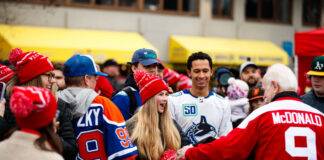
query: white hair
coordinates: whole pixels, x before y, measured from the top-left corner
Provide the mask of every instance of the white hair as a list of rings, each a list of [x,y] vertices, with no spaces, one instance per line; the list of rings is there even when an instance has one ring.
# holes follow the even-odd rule
[[[298,85],[297,84],[297,79],[295,75],[292,70],[288,67],[282,64],[275,64],[271,66],[270,66],[267,71],[263,78],[263,82],[267,89],[271,83],[271,81],[273,81],[277,82],[280,87],[282,91],[293,91],[297,92]]]

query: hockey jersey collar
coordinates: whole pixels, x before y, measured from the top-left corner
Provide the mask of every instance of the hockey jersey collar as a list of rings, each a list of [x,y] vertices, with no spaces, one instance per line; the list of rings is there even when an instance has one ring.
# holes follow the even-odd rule
[[[274,101],[287,100],[292,100],[301,101],[301,100],[297,93],[292,91],[283,91],[285,92],[281,92],[277,94],[273,97],[272,102]]]
[[[199,97],[192,95],[189,89],[186,89],[182,91],[184,92],[182,93],[186,94],[190,94],[192,97],[197,98]],[[209,91],[209,92],[208,96],[207,96],[203,98],[207,98],[213,95],[214,92],[213,91]]]

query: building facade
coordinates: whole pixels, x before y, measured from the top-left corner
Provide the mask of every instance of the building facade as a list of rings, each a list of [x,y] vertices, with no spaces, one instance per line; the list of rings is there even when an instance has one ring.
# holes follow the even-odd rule
[[[295,32],[307,30],[323,26],[324,22],[324,5],[323,0],[213,0],[6,0],[8,1],[0,0],[0,23],[5,24],[60,27],[61,28],[80,28],[101,30],[138,32],[158,49],[160,58],[164,61],[168,61],[169,36],[174,35],[184,35],[210,37],[220,37],[238,39],[243,39],[266,40],[271,41],[280,47],[285,42],[293,42]]]

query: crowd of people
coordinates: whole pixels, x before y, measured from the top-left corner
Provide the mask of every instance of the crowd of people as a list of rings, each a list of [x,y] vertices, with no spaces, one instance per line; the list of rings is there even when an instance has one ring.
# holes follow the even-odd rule
[[[136,50],[128,63],[129,71],[125,80],[120,79],[119,64],[111,58],[99,66],[90,55],[75,54],[63,63],[52,63],[49,58],[35,51],[25,52],[18,48],[11,50],[7,63],[0,66],[0,80],[5,86],[5,93],[0,102],[0,159],[89,159],[145,159],[152,160],[197,159],[295,159],[302,158],[316,160],[324,159],[324,56],[315,57],[307,74],[313,89],[304,95],[298,95],[298,86],[296,77],[292,70],[283,64],[273,64],[262,74],[261,67],[250,61],[241,64],[238,70],[221,66],[214,69],[212,58],[206,53],[200,52],[192,53],[187,60],[186,73],[179,73],[163,64],[158,58],[154,50],[144,48]]]

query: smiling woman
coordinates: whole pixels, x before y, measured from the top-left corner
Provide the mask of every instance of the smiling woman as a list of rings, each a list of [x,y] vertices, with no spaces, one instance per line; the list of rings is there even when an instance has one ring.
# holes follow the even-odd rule
[[[14,66],[18,81],[17,84],[13,84],[12,86],[16,85],[21,86],[29,86],[40,87],[49,89],[55,96],[57,87],[53,72],[54,68],[51,62],[46,56],[42,55],[35,51],[23,52],[20,48],[15,48],[10,52],[9,59],[10,63]],[[58,121],[60,124],[57,134],[61,137],[59,139],[63,145],[63,157],[66,159],[70,159],[75,156],[76,152],[76,142],[75,140],[71,122],[68,118],[64,117],[66,113],[60,109],[65,107],[64,103],[58,102],[58,110],[61,110],[58,115]],[[5,134],[9,135],[13,130],[16,125],[15,121],[13,119],[14,117],[8,107],[6,107],[6,115],[3,122],[7,125],[0,124],[0,139],[6,136]],[[10,87],[6,89],[11,90]],[[12,97],[9,94],[8,97]]]
[[[17,73],[19,84],[19,85],[24,86],[33,86],[46,88],[51,90],[53,85],[55,82],[54,78],[53,80],[54,74],[51,72],[55,69],[54,68],[52,64],[48,59],[48,58],[34,51],[27,52],[23,52],[21,49],[17,48],[12,50],[9,56],[9,60],[11,64],[13,64]]]
[[[172,120],[170,113],[167,106],[167,98],[169,93],[171,93],[169,88],[165,82],[157,76],[146,73],[143,71],[136,71],[134,76],[140,90],[140,94],[143,104],[139,111],[130,119],[126,122],[126,126],[128,130],[132,140],[137,146],[139,153],[139,158],[152,160],[159,159],[163,159],[164,156],[175,156],[176,150],[181,146],[180,136],[179,132],[176,127]]]

